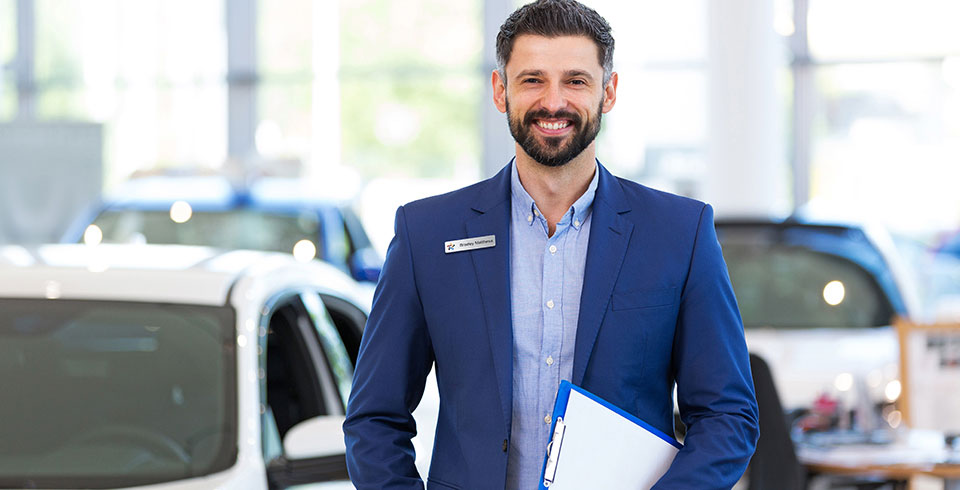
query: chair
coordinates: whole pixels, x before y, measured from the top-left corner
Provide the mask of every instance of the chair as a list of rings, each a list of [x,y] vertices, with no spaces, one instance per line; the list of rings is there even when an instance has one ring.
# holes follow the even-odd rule
[[[784,413],[769,366],[762,358],[754,354],[750,354],[750,363],[758,406],[760,435],[755,452],[749,464],[747,478],[749,490],[801,490],[806,488],[806,471],[799,461],[784,417]]]

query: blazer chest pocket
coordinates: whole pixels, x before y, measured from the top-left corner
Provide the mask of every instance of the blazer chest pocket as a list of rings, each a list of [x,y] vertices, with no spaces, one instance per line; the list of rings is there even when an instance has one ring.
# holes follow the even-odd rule
[[[431,490],[436,489],[442,488],[447,489],[460,490],[461,487],[450,484],[432,477],[428,477],[427,488]]]
[[[624,310],[672,305],[676,303],[678,298],[678,288],[673,287],[661,289],[639,291],[623,293],[617,293],[612,296],[612,310]]]

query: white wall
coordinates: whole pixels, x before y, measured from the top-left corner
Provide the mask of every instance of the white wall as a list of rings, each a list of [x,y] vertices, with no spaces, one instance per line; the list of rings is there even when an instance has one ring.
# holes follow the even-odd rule
[[[13,124],[0,124],[0,243],[28,244],[58,241],[75,216],[83,209],[95,203],[100,196],[103,171],[102,158],[103,138],[101,125],[89,123],[17,123]]]

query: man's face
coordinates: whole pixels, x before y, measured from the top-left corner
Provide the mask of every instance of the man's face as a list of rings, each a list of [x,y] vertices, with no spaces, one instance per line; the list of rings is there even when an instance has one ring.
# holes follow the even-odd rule
[[[590,38],[579,36],[565,36],[550,38],[533,35],[522,35],[515,40],[509,62],[506,67],[506,87],[498,88],[499,74],[494,72],[494,98],[499,110],[507,113],[511,133],[524,152],[536,161],[547,166],[561,166],[571,161],[592,144],[600,129],[601,115],[611,109],[615,100],[616,73],[607,85],[603,85],[603,70],[598,59],[597,45]]]

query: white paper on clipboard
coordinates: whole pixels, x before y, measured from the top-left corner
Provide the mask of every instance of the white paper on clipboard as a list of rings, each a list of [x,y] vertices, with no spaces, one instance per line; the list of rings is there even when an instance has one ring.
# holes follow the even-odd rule
[[[648,489],[654,485],[669,467],[682,445],[671,437],[591,393],[564,380],[559,389],[553,417],[552,439],[549,444],[540,484],[540,490],[566,490],[590,488],[615,488]]]

